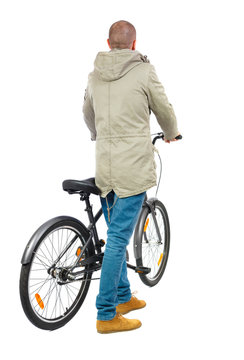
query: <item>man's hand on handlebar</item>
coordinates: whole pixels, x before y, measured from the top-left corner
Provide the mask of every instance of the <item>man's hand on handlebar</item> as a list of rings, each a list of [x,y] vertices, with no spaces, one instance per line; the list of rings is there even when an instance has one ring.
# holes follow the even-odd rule
[[[153,146],[157,140],[160,139],[164,140],[166,143],[170,143],[172,141],[176,141],[182,139],[182,135],[180,134],[178,134],[175,138],[170,140],[166,139],[165,140],[164,133],[162,132],[157,132],[159,133],[150,134],[153,135],[158,135],[156,136],[155,136],[152,142]]]
[[[167,143],[169,143],[173,141],[177,141],[181,139],[182,139],[182,135],[180,134],[178,134],[174,139],[170,139],[170,140],[164,138],[163,140]]]

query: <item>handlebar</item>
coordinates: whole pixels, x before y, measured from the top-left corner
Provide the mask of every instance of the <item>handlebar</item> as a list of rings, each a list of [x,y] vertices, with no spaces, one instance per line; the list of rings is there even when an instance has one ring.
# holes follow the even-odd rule
[[[161,139],[164,140],[164,133],[162,132],[158,133],[157,132],[157,136],[154,137],[152,143],[154,145],[157,139]],[[182,135],[179,135],[174,138],[177,140],[178,140],[182,139]],[[156,134],[151,134],[151,135],[155,135]]]

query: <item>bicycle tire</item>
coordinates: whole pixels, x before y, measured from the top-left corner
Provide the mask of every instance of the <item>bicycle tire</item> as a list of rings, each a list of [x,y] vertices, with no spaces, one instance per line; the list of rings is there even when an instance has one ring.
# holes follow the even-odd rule
[[[23,309],[27,317],[31,322],[32,324],[41,329],[46,330],[54,330],[63,326],[73,318],[83,303],[87,294],[90,284],[92,273],[87,273],[84,277],[86,281],[81,281],[80,288],[81,289],[75,287],[78,292],[73,302],[62,316],[56,317],[58,318],[49,319],[42,316],[39,307],[43,307],[44,314],[47,313],[47,307],[44,311],[45,307],[44,304],[49,302],[52,295],[53,290],[59,291],[59,297],[61,293],[61,287],[66,286],[67,295],[69,291],[67,290],[69,285],[54,285],[55,280],[51,279],[51,275],[49,273],[50,279],[49,278],[50,284],[54,284],[53,289],[49,288],[51,294],[48,294],[48,299],[45,299],[39,295],[39,290],[35,295],[36,299],[40,296],[41,300],[36,300],[37,305],[32,304],[30,290],[30,282],[31,280],[30,275],[34,270],[32,272],[32,266],[34,266],[34,260],[41,258],[41,254],[38,255],[38,249],[41,249],[42,244],[46,244],[45,239],[50,239],[51,234],[58,230],[62,230],[66,229],[68,235],[68,231],[72,231],[78,235],[79,243],[79,241],[83,247],[87,239],[87,233],[85,233],[83,228],[76,222],[64,217],[62,220],[59,220],[48,228],[46,232],[41,236],[36,245],[32,254],[30,262],[22,265],[21,269],[19,285],[20,298]],[[93,255],[92,247],[87,247],[85,253],[85,257]],[[72,299],[72,295],[67,296],[68,302]],[[90,265],[86,265],[85,268],[89,268]],[[45,271],[42,268],[38,270]],[[38,310],[34,310],[36,306]],[[56,308],[55,310],[55,317],[56,315]],[[42,263],[42,259],[41,259],[40,264]],[[67,260],[67,254],[66,256],[66,262]],[[55,305],[56,307],[57,300],[56,301]],[[55,255],[60,255],[56,253]],[[72,282],[73,286],[74,282]]]
[[[151,228],[154,223],[149,207],[145,206],[141,212],[137,224],[140,225],[135,228],[134,242],[134,246],[140,247],[138,253],[142,255],[136,258],[136,262],[137,266],[151,267],[151,272],[147,274],[138,273],[140,278],[144,284],[151,287],[157,285],[163,275],[167,264],[170,246],[170,227],[168,214],[166,209],[161,200],[155,199],[153,203],[155,208],[155,214],[161,214],[163,220],[160,225],[163,225],[164,229],[164,232],[160,231],[163,243],[157,245],[157,241],[153,238],[152,233],[150,236],[149,225],[149,217]],[[150,252],[151,250],[151,256],[153,259],[154,273],[157,270],[153,277],[152,273],[152,269],[151,264],[147,261],[144,249],[147,245]],[[158,238],[155,227],[155,232],[158,240]],[[157,251],[159,247],[160,246],[158,253]]]

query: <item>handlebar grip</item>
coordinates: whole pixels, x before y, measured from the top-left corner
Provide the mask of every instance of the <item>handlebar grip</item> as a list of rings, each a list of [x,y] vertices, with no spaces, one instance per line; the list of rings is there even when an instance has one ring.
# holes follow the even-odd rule
[[[182,139],[182,135],[179,135],[174,138],[177,140],[178,140]]]
[[[158,135],[153,139],[152,144],[154,145],[157,139],[161,139],[164,140],[164,134],[165,133],[161,132],[156,134]],[[177,140],[178,140],[182,139],[182,135],[180,134],[174,138]],[[154,133],[153,135],[155,135]]]

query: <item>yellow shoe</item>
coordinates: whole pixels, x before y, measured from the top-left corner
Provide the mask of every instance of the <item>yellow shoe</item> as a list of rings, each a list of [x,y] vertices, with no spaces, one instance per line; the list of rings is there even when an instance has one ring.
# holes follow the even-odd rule
[[[133,310],[135,310],[143,308],[146,306],[146,302],[143,300],[138,300],[133,294],[131,298],[128,302],[120,304],[116,307],[116,311],[122,314],[125,314]]]
[[[116,332],[133,330],[138,328],[142,325],[140,321],[140,320],[124,318],[121,314],[117,313],[116,312],[116,316],[111,320],[104,321],[102,320],[97,320],[96,326],[98,334],[99,333],[100,333],[104,334]]]

